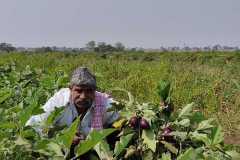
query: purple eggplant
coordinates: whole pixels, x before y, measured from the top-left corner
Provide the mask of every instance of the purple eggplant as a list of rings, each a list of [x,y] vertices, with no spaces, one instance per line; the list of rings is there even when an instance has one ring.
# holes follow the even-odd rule
[[[134,117],[131,117],[129,121],[129,123],[130,127],[135,128],[137,128],[139,123],[138,124],[138,119],[135,115]]]
[[[149,129],[150,127],[150,126],[146,119],[142,118],[140,120],[140,125],[141,129]]]

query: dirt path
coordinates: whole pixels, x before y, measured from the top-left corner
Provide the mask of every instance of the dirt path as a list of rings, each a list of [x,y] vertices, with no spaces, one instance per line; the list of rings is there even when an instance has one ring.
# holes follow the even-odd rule
[[[240,134],[236,135],[237,134],[233,135],[226,135],[224,139],[224,141],[227,145],[228,144],[240,145]]]

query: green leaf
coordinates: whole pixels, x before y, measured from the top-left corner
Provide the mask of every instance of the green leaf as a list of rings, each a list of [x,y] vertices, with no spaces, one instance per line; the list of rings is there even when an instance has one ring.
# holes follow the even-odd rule
[[[179,125],[183,127],[189,127],[190,125],[190,120],[188,119],[184,119],[182,120],[178,122],[178,121],[174,123],[177,125]]]
[[[239,89],[240,91],[240,83],[238,83],[236,79],[234,79],[232,80],[235,85],[238,91]]]
[[[28,120],[33,114],[34,113],[38,114],[42,113],[42,110],[39,110],[40,107],[38,103],[38,99],[37,97],[33,97],[29,105],[20,112],[18,117],[19,117],[20,122],[21,126],[24,126],[25,124]]]
[[[142,112],[143,110],[143,117],[149,122],[151,122],[152,119],[156,118],[156,113],[152,110],[148,109],[149,107],[150,106],[146,103],[143,103],[144,110],[143,108]],[[150,124],[151,126],[151,123]]]
[[[226,153],[231,156],[232,160],[239,160],[240,158],[240,153],[237,152],[233,150],[234,151],[227,151]]]
[[[57,117],[61,114],[64,109],[64,107],[55,107],[55,110],[50,114],[45,122],[46,125],[48,126],[53,125],[53,124]]]
[[[134,114],[130,112],[127,110],[123,110],[121,111],[120,112],[120,116],[123,117],[127,118],[128,119],[129,118],[130,120],[130,117]]]
[[[47,145],[52,142],[48,139],[42,139],[37,141],[36,142],[34,146],[34,151],[45,155],[47,156],[51,156],[52,154],[52,152],[48,150],[52,148],[47,147],[49,146]]]
[[[159,141],[163,144],[164,144],[165,147],[170,151],[176,155],[177,155],[178,151],[178,149],[172,145],[172,144],[165,141]]]
[[[107,112],[118,111],[122,111],[124,109],[125,105],[123,105],[123,104],[116,101],[115,100],[112,104],[111,102],[111,107],[107,108]]]
[[[66,129],[62,131],[62,135],[58,136],[56,139],[56,140],[59,144],[63,144],[67,149],[70,148],[70,147],[72,143],[72,141],[77,131],[78,126],[80,122],[80,118],[78,116],[77,119],[71,124],[70,128],[66,128]]]
[[[203,121],[199,123],[198,128],[195,130],[204,130],[209,129],[213,127],[213,125],[211,123],[215,120],[213,118],[209,118],[211,119],[203,120]]]
[[[212,145],[216,145],[222,142],[223,142],[224,138],[224,135],[222,131],[222,127],[219,125],[218,127],[214,127],[212,130],[212,131],[211,135]]]
[[[16,128],[16,124],[13,122],[2,122],[4,123],[0,123],[0,129],[12,129]]]
[[[7,99],[11,97],[11,90],[9,89],[5,89],[1,88],[0,93],[0,103],[2,103],[7,100]]]
[[[61,150],[61,147],[57,144],[53,142],[51,142],[47,144],[47,147],[49,150],[54,152],[54,156],[58,157],[58,158],[62,157],[64,160],[64,156]]]
[[[202,160],[203,158],[202,159],[202,154],[198,152],[192,148],[190,148],[187,150],[176,159],[179,160]]]
[[[204,120],[205,120],[205,118],[203,114],[204,113],[197,111],[199,112],[194,112],[192,116],[190,118],[191,123],[197,123],[197,124]]]
[[[174,131],[169,134],[179,138],[183,141],[187,138],[187,132]]]
[[[120,88],[117,87],[117,88],[112,89],[112,91],[119,91],[127,93],[128,97],[128,100],[126,104],[127,107],[131,107],[132,106],[134,102],[134,98],[132,94],[128,91],[124,89]]]
[[[207,134],[198,133],[197,131],[191,133],[191,138],[198,141],[203,141],[201,142],[205,143],[205,145],[209,146],[211,144],[211,140],[208,138]]]
[[[115,129],[110,128],[108,129],[104,129],[99,131],[95,130],[92,130],[87,137],[87,139],[83,142],[78,145],[77,150],[77,155],[79,156],[85,153],[91,149],[98,143],[104,139],[106,137],[115,131]]]
[[[159,81],[159,83],[157,87],[157,92],[160,97],[162,101],[165,101],[169,95],[170,89],[170,82],[164,80],[160,80],[162,81]]]
[[[147,130],[143,130],[142,135],[143,143],[147,145],[149,149],[151,149],[154,153],[156,150],[156,144],[155,135],[153,131],[154,130],[150,130],[151,129]]]
[[[28,150],[32,148],[31,145],[31,143],[27,140],[23,138],[20,136],[19,137],[18,135],[17,140],[15,140],[15,144],[17,145],[24,146],[27,150],[28,148]]]
[[[153,160],[154,156],[153,157],[153,152],[150,150],[146,150],[145,152],[144,150],[143,156],[143,160]]]
[[[178,116],[178,118],[182,118],[185,117],[190,116],[194,105],[194,103],[189,103],[191,104],[187,104],[180,112]]]
[[[171,158],[171,154],[167,153],[163,153],[162,156],[163,157],[159,160],[173,160]]]
[[[94,149],[97,153],[100,159],[103,160],[112,160],[113,158],[113,154],[111,150],[110,149],[109,144],[105,141],[107,140],[102,140],[104,141],[100,141],[94,148]]]
[[[16,113],[20,112],[23,108],[23,102],[21,102],[15,106],[8,109],[7,110],[8,113],[14,113],[12,112]]]
[[[23,136],[25,138],[30,139],[34,139],[36,135],[36,132],[32,129],[29,129],[22,131],[21,136]]]
[[[117,157],[125,148],[128,144],[129,142],[132,138],[134,134],[129,134],[125,136],[121,136],[120,139],[120,141],[117,141],[114,149],[114,156]]]

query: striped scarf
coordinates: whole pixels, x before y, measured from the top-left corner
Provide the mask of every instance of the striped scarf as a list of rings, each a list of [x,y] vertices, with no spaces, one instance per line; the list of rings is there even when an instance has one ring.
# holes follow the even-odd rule
[[[110,96],[108,94],[102,93],[96,91],[95,94],[95,106],[93,110],[93,114],[91,122],[91,128],[97,130],[99,130],[103,128],[103,118],[104,114],[106,111],[107,100]]]

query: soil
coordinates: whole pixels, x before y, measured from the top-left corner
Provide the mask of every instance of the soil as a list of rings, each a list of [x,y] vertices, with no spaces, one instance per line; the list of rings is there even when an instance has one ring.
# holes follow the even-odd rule
[[[234,134],[232,135],[226,135],[224,139],[224,142],[227,144],[240,145],[240,135]]]

